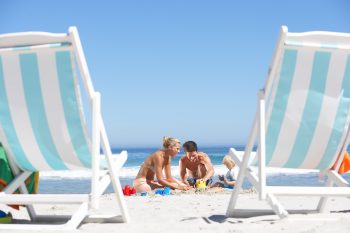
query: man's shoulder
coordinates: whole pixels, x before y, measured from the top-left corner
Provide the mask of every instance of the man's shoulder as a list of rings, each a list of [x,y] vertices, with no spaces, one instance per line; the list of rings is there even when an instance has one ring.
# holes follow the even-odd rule
[[[209,157],[207,156],[209,155],[204,152],[198,152],[196,153],[200,154],[204,156],[205,156]]]
[[[211,163],[211,162],[210,158],[207,154],[203,152],[199,152],[200,156],[201,157],[202,157],[201,161],[204,163],[212,164]]]
[[[207,154],[203,152],[198,152],[198,153],[201,157],[209,159],[209,158],[208,154]]]

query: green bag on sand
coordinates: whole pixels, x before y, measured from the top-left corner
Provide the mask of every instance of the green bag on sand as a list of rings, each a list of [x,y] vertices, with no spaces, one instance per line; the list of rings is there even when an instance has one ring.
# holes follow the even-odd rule
[[[6,213],[0,210],[0,224],[2,224],[11,223],[12,221],[12,214],[10,213],[6,214]]]
[[[7,216],[5,217],[1,217],[0,220],[0,224],[5,224],[13,222],[12,221],[12,217],[11,216]]]
[[[0,191],[5,187],[13,180],[14,176],[9,165],[5,150],[0,142]],[[33,194],[37,193],[39,173],[38,172],[34,172],[27,178],[25,182],[29,193]],[[17,189],[15,193],[21,193]],[[12,206],[11,204],[11,207],[18,208],[18,206]]]

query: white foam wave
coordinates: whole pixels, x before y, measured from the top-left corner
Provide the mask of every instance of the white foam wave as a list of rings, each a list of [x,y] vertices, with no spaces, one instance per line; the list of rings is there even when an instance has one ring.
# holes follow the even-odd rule
[[[47,172],[40,172],[40,178],[43,179],[57,180],[64,179],[88,179],[92,176],[90,171],[49,171]],[[267,168],[266,171],[267,175],[272,176],[283,174],[306,174],[316,172],[315,170],[298,170],[283,168]],[[136,177],[140,167],[138,166],[134,166],[132,167],[123,167],[119,172],[119,176],[122,178],[131,178]],[[227,168],[223,165],[214,165],[215,175],[224,174],[227,172]],[[174,177],[179,177],[179,166],[172,166],[171,172]],[[253,169],[257,169],[254,166]]]

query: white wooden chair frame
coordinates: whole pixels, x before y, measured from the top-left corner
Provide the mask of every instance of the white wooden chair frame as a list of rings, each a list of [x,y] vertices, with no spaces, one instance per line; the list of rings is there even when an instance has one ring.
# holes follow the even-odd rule
[[[230,217],[239,215],[239,211],[235,209],[238,198],[245,176],[258,192],[260,200],[266,200],[274,212],[281,218],[287,217],[289,212],[281,205],[275,196],[321,196],[320,200],[315,211],[321,212],[325,211],[325,205],[328,197],[333,196],[350,196],[350,190],[349,183],[340,175],[337,172],[342,160],[338,158],[335,168],[332,170],[320,171],[327,175],[328,179],[324,187],[285,186],[268,186],[266,183],[266,169],[265,154],[266,146],[265,137],[266,133],[265,120],[266,113],[265,106],[266,99],[271,89],[272,79],[275,75],[277,67],[276,61],[280,59],[285,41],[287,36],[294,37],[293,33],[288,33],[287,27],[283,26],[281,31],[279,40],[266,83],[265,88],[258,92],[258,100],[256,114],[246,147],[244,153],[243,158],[232,148],[228,151],[240,169],[236,184],[228,205],[226,216]],[[252,159],[252,151],[257,139],[258,148],[257,152],[258,164],[258,175],[252,168],[249,163]],[[350,139],[348,129],[340,154],[343,155],[346,149]],[[335,33],[326,33],[326,36],[331,36]],[[349,34],[343,40],[349,40]],[[305,33],[305,35],[312,35],[312,33]],[[348,46],[343,49],[349,49],[350,47]],[[299,38],[300,34],[294,36]]]
[[[122,222],[129,222],[130,220],[119,179],[118,172],[125,162],[127,158],[127,152],[123,151],[118,155],[117,159],[112,158],[112,153],[101,114],[100,101],[100,94],[94,90],[78,33],[76,27],[70,27],[68,34],[58,34],[42,32],[36,32],[16,33],[0,35],[0,48],[4,49],[16,46],[26,46],[29,44],[33,46],[41,46],[47,44],[61,43],[68,42],[72,44],[88,98],[92,107],[92,163],[91,194],[29,194],[23,182],[32,173],[25,171],[21,171],[9,156],[10,165],[16,176],[12,183],[7,186],[0,194],[0,204],[12,204],[27,205],[27,209],[31,220],[31,224],[0,224],[0,229],[42,230],[47,229],[64,229],[68,230],[77,228],[86,217],[89,216],[91,210],[99,208],[99,199],[110,183],[112,183],[122,215]],[[47,224],[32,224],[43,219],[48,219],[49,215],[41,216],[37,215],[34,210],[32,204],[79,204],[78,210],[70,217],[69,221],[64,224],[55,225]],[[100,145],[101,145],[105,156],[108,167],[101,178],[100,157]],[[12,194],[18,187],[22,194]],[[52,219],[60,219],[56,216],[51,216]],[[67,216],[63,216],[65,220]]]

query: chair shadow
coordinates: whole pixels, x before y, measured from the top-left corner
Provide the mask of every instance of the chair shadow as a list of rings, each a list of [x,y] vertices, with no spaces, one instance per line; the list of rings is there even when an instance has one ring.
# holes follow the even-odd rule
[[[350,213],[350,210],[340,210],[338,211],[329,211],[332,213]]]
[[[34,222],[27,219],[14,219],[13,218],[12,223],[19,224],[63,224],[67,222],[71,219],[72,215],[63,215],[59,216],[38,216],[36,220]],[[96,215],[92,215],[94,216],[89,216],[85,218],[82,222],[83,223],[124,223],[123,218],[120,214],[120,216],[106,216],[100,215],[102,216]]]
[[[279,218],[273,210],[264,209],[260,210],[259,210],[258,210],[236,209],[233,215],[229,217],[225,215],[212,215],[208,217],[209,220],[213,222],[219,223],[223,223],[228,222],[234,224],[244,223],[246,221],[243,219],[249,219],[249,221],[253,220],[258,221],[274,221],[279,220]],[[315,210],[287,210],[290,215],[297,214],[314,214],[319,213]],[[344,213],[350,212],[350,210],[346,210],[348,211],[337,211],[337,213]]]
[[[226,222],[228,218],[224,215],[211,215],[213,216],[209,216],[208,219],[211,221],[219,223],[223,223]]]
[[[37,215],[35,221],[32,221],[28,219],[20,219],[14,218],[12,219],[12,223],[17,224],[57,224],[63,224],[70,220],[71,216],[69,215],[59,215],[53,216],[41,215]]]
[[[83,223],[124,223],[123,218],[121,215],[115,216],[100,216],[96,215],[98,216],[90,216],[86,217],[83,221]]]
[[[273,210],[267,209],[254,210],[240,209],[236,209],[232,216],[234,218],[249,218],[267,216],[277,216],[275,212]],[[314,214],[318,213],[316,210],[312,209],[313,210],[307,209],[301,209],[299,210],[287,210],[288,214],[292,215],[295,214]]]

